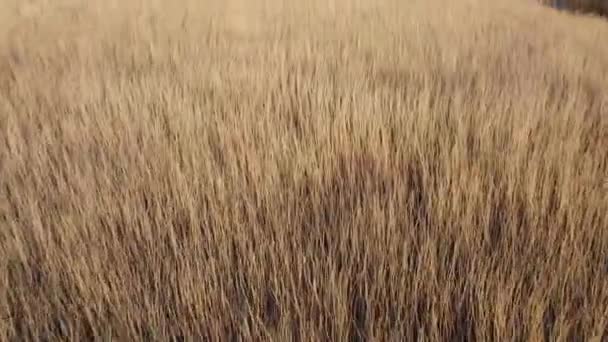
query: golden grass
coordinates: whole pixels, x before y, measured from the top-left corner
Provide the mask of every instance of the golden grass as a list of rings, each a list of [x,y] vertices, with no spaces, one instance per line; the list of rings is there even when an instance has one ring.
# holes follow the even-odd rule
[[[0,31],[0,340],[209,340],[359,340],[598,341],[608,338],[608,192],[605,186],[608,167],[608,25],[602,20],[565,15],[526,1],[374,1],[370,0],[260,1],[97,1],[65,0],[43,3],[4,0]]]

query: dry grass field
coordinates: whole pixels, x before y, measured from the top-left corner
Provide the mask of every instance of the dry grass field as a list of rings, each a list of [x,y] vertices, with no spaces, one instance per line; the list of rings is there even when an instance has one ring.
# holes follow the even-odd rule
[[[381,0],[228,0],[30,1],[3,0],[0,15],[0,340],[244,341],[607,341],[608,329],[608,21],[557,11],[527,0]]]

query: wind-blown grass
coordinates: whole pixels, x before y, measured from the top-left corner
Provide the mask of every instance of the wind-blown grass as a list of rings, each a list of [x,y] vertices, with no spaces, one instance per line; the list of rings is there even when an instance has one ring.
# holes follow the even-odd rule
[[[152,340],[449,340],[601,340],[608,337],[608,193],[604,186],[608,168],[608,47],[605,21],[564,15],[527,1],[261,1],[105,2],[63,1],[34,5],[19,18],[19,3],[4,0],[7,20],[0,20],[0,310],[0,340],[81,339]]]

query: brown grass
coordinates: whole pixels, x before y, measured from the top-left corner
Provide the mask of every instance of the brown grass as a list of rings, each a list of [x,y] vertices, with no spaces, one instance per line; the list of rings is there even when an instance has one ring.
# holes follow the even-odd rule
[[[65,0],[24,5],[21,1],[3,0],[0,35],[0,340],[203,340],[356,340],[599,341],[608,338],[608,192],[605,184],[608,168],[608,25],[602,20],[563,15],[528,1],[374,1],[370,0],[260,1],[97,1]]]

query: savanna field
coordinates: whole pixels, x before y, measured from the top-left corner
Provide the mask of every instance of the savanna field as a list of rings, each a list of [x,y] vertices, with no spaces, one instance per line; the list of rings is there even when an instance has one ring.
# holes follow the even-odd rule
[[[32,1],[0,0],[0,341],[608,341],[608,20],[597,16],[559,11],[530,0],[380,0],[85,1],[81,0]]]

